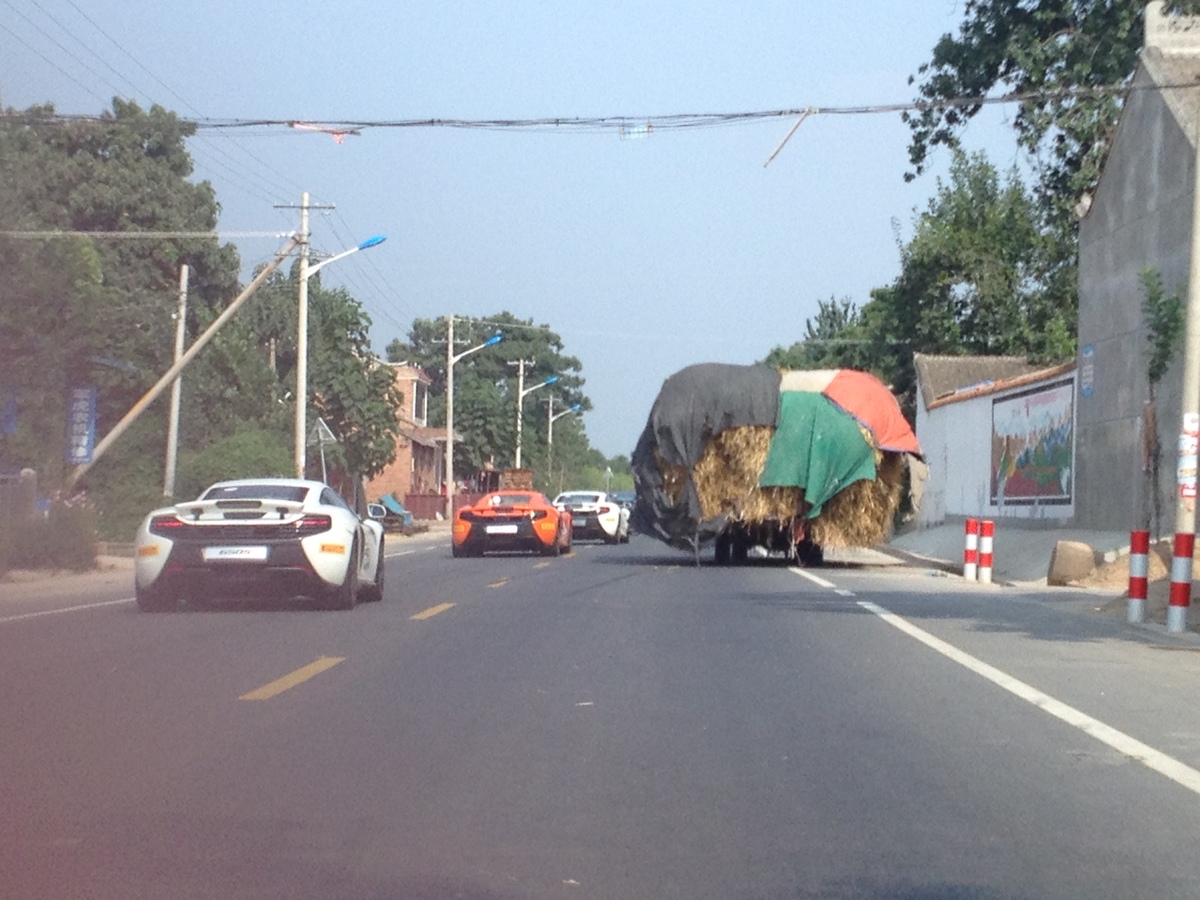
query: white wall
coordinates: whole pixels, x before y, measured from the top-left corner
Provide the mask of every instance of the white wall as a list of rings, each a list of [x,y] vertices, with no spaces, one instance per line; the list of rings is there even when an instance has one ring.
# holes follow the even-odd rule
[[[917,406],[916,433],[930,469],[921,510],[917,519],[918,527],[928,527],[956,517],[984,517],[994,519],[1031,519],[1064,520],[1074,518],[1074,491],[1071,504],[1035,505],[1028,504],[997,506],[990,498],[991,471],[992,407],[994,401],[1027,391],[1037,385],[1025,384],[1020,386],[946,404],[928,411],[920,401]],[[1064,377],[1060,373],[1046,382],[1061,382]],[[1076,383],[1076,407],[1078,403],[1078,387]]]

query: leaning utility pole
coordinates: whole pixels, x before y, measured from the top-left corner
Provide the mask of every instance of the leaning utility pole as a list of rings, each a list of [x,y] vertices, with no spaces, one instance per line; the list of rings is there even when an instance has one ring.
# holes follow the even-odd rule
[[[275,257],[230,304],[167,372],[134,405],[104,438],[99,441],[93,450],[91,462],[78,464],[68,477],[66,485],[68,490],[73,489],[78,481],[116,440],[173,381],[200,351],[207,344],[290,253],[297,243],[297,239],[292,236]]]

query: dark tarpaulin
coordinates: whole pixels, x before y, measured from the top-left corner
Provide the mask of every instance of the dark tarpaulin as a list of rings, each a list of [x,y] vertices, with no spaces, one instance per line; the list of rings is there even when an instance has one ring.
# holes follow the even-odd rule
[[[724,515],[703,522],[698,496],[689,476],[676,504],[672,502],[663,489],[663,477],[655,451],[664,463],[683,467],[689,472],[700,458],[710,437],[730,428],[752,425],[778,426],[780,411],[780,372],[770,366],[706,363],[690,366],[669,377],[663,384],[630,461],[638,497],[631,520],[637,531],[654,536],[677,548],[698,551],[700,543],[714,539],[726,522]]]

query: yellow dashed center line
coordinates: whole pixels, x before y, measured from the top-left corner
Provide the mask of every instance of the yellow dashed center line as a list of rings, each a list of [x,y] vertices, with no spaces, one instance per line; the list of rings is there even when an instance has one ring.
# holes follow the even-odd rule
[[[509,580],[508,578],[504,578],[488,584],[488,588],[497,588],[502,587],[507,584]]]
[[[430,607],[410,617],[410,620],[419,621],[425,620],[433,617],[451,608],[456,604],[448,602]]]
[[[543,569],[549,567],[551,564],[548,562],[543,561],[535,565],[535,569]]]
[[[312,663],[276,680],[243,695],[238,699],[245,700],[264,700],[269,699],[306,681],[342,662],[346,658],[334,657],[320,657]]]

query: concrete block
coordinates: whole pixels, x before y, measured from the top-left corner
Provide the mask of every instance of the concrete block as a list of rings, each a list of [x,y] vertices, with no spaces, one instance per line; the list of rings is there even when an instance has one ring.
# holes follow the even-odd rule
[[[1058,540],[1051,555],[1047,577],[1047,584],[1053,586],[1064,586],[1083,579],[1091,575],[1096,569],[1095,552],[1091,546],[1080,541]]]

